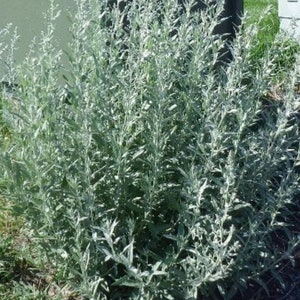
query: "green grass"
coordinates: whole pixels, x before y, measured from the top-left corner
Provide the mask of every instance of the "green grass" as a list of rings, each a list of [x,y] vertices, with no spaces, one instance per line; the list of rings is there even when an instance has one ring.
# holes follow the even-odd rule
[[[263,17],[263,22],[261,25],[265,27],[263,31],[263,33],[267,35],[272,36],[276,33],[279,27],[278,12],[278,1],[276,0],[257,0],[259,1],[253,0],[245,0],[244,3],[244,7],[246,15],[249,17],[249,23],[256,23],[260,20],[263,15],[263,12],[267,10],[269,7],[269,14],[267,17]]]
[[[252,22],[254,22],[258,21],[261,17],[263,11],[267,9],[268,5],[271,9],[272,17],[268,20],[270,24],[277,24],[276,18],[277,20],[278,5],[278,1],[276,0],[245,0],[244,3],[245,12],[250,16]]]
[[[276,49],[278,45],[275,45],[278,43],[276,37],[279,33],[280,21],[278,15],[278,0],[264,0],[260,1],[245,0],[244,5],[246,17],[245,26],[250,26],[253,24],[257,24],[259,29],[256,36],[257,45],[252,49],[253,62],[257,61],[259,65],[259,60],[268,52],[272,52],[272,48]],[[284,40],[278,39],[283,49],[282,53],[278,55],[276,63],[279,70],[285,70],[278,72],[278,78],[286,76],[286,70],[289,70],[295,62],[295,55],[300,52],[300,47],[298,43],[288,38]]]
[[[262,57],[266,49],[271,46],[279,29],[278,7],[277,0],[248,0],[244,1],[245,11],[248,18],[246,25],[255,24],[259,24],[260,29],[257,36],[258,45],[254,50],[253,56],[257,58]],[[268,15],[264,15],[264,11],[266,13],[268,8]]]

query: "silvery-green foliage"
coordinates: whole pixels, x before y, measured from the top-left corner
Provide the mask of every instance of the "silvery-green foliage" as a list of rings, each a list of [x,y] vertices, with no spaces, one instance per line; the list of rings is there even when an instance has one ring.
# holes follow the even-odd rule
[[[61,86],[61,58],[64,54],[56,49],[53,37],[56,8],[53,3],[49,13],[48,30],[21,67],[14,70],[19,84],[14,96],[19,100],[18,105],[10,105],[9,99],[3,99],[12,118],[7,118],[7,124],[10,128],[11,145],[1,153],[1,168],[7,182],[7,195],[14,201],[16,211],[21,212],[54,266],[73,282],[79,293],[91,299],[196,299],[202,295],[210,299],[218,293],[229,298],[251,278],[256,279],[287,254],[271,246],[271,233],[280,228],[288,228],[281,217],[284,210],[298,192],[296,166],[298,159],[299,136],[294,93],[287,92],[281,101],[265,104],[262,100],[274,81],[276,55],[280,55],[280,49],[270,51],[254,68],[251,58],[252,36],[251,30],[244,29],[232,46],[234,60],[228,65],[218,63],[219,52],[223,45],[222,37],[213,34],[222,6],[210,6],[206,13],[196,14],[189,12],[193,2],[187,1],[186,13],[180,14],[176,0],[156,1],[134,0],[122,14],[117,8],[109,9],[107,1],[85,0],[77,2],[78,10],[71,28],[73,39],[68,51],[69,64],[65,79],[66,87]],[[124,13],[128,14],[131,24],[130,31],[122,28]],[[287,251],[292,251],[295,241],[291,236]]]

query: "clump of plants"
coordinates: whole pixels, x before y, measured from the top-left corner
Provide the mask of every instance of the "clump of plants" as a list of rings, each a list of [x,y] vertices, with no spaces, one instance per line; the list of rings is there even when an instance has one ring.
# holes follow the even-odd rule
[[[166,299],[231,298],[246,287],[250,279],[260,282],[261,275],[270,270],[275,271],[280,260],[291,259],[298,242],[295,233],[286,221],[290,205],[299,194],[299,175],[297,171],[299,143],[297,96],[293,91],[293,81],[286,85],[283,100],[267,104],[262,101],[276,78],[277,60],[281,53],[281,46],[260,60],[260,68],[253,68],[252,49],[255,44],[251,28],[240,32],[231,48],[233,61],[227,64],[219,61],[225,38],[214,34],[214,28],[220,21],[217,17],[222,10],[221,5],[211,5],[201,13],[192,13],[192,1],[186,1],[184,13],[175,0],[157,1],[134,0],[121,13],[117,6],[111,7],[106,1],[87,0],[77,1],[78,9],[71,26],[73,39],[68,51],[69,65],[65,77],[66,88],[61,85],[62,52],[57,50],[53,38],[56,9],[53,4],[49,14],[48,29],[36,48],[21,65],[10,72],[19,85],[14,92],[14,101],[4,97],[3,102],[6,112],[5,124],[9,129],[11,142],[1,151],[1,172],[5,179],[3,194],[13,202],[15,212],[21,214],[33,234],[32,240],[41,248],[60,280],[69,282],[80,296],[89,299]],[[280,230],[284,233],[286,242],[283,247],[276,246],[271,237]],[[124,28],[125,13],[130,21],[130,26]]]

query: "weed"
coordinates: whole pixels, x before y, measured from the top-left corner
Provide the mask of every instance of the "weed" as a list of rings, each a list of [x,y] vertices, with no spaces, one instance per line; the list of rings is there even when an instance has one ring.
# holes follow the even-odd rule
[[[127,9],[132,30],[124,31],[122,27],[123,14],[116,9],[108,10],[107,1],[77,1],[78,9],[72,28],[73,40],[70,46],[67,80],[68,104],[64,99],[59,80],[62,53],[55,48],[53,41],[55,6],[50,12],[48,30],[40,42],[37,52],[27,58],[22,66],[10,71],[20,83],[13,96],[20,100],[15,106],[4,96],[3,104],[8,113],[5,123],[11,133],[11,142],[1,153],[1,171],[5,180],[4,195],[13,201],[15,213],[20,213],[33,234],[32,239],[41,249],[61,281],[68,281],[76,293],[88,299],[165,299],[230,298],[245,287],[249,278],[265,285],[260,276],[270,270],[276,272],[277,263],[291,256],[298,243],[297,236],[285,222],[289,206],[299,192],[299,175],[297,169],[299,158],[299,132],[296,103],[298,98],[293,89],[297,72],[293,71],[291,83],[286,83],[282,101],[266,106],[262,101],[273,84],[281,66],[277,60],[283,49],[280,42],[271,50],[267,49],[259,61],[259,66],[253,67],[253,52],[256,37],[251,28],[245,28],[237,37],[232,48],[233,61],[216,69],[219,52],[223,47],[223,38],[213,34],[222,7],[212,5],[203,15],[190,12],[192,3],[188,1],[186,12],[180,16],[177,1],[167,0],[161,8],[160,1],[134,1]],[[272,236],[280,229],[288,233],[284,247],[272,247]]]

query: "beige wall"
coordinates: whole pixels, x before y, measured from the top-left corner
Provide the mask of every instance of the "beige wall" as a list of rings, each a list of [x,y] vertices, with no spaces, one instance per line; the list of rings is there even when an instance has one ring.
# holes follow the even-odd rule
[[[13,23],[13,27],[17,27],[17,30],[20,37],[17,44],[16,59],[17,63],[21,62],[24,58],[29,49],[29,46],[35,36],[40,37],[41,31],[46,29],[44,15],[50,7],[51,0],[0,0],[0,28],[2,28],[9,23]],[[61,14],[57,20],[55,36],[60,48],[66,50],[68,42],[70,41],[70,34],[69,32],[70,22],[67,16],[69,15],[69,10],[74,11],[75,5],[74,0],[54,0],[59,6],[59,10],[61,10]]]

